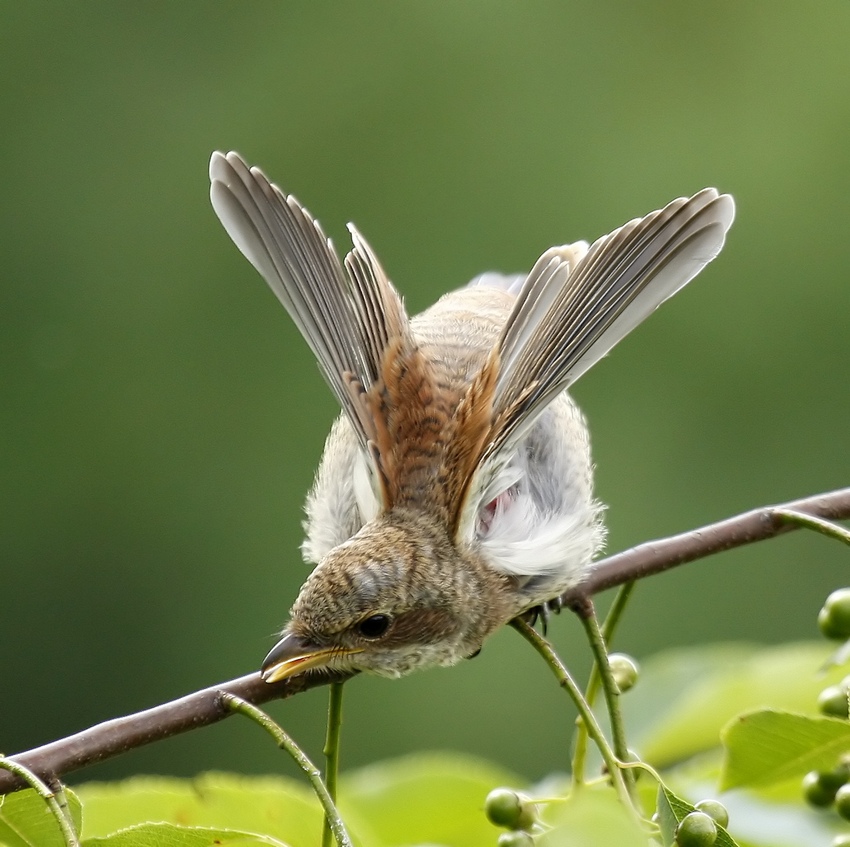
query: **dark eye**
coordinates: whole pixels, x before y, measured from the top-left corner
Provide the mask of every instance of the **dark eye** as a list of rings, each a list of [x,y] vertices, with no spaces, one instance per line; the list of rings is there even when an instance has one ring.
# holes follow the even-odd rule
[[[384,635],[389,627],[391,620],[389,616],[382,614],[377,614],[367,617],[358,624],[358,630],[361,635],[368,639],[375,639]]]

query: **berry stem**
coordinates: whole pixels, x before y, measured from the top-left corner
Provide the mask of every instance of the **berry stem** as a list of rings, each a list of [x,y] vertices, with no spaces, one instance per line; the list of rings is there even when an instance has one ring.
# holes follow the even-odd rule
[[[328,712],[328,720],[323,753],[325,757],[325,772],[324,781],[331,799],[335,804],[339,769],[340,744],[342,717],[343,682],[335,682],[330,685]],[[325,815],[322,839],[322,847],[330,847],[332,838],[332,823],[330,817]]]
[[[775,516],[787,522],[799,525],[850,545],[850,531],[830,521],[789,508],[776,508],[772,510]]]
[[[353,847],[351,839],[324,782],[320,771],[291,737],[266,713],[247,701],[228,692],[222,692],[221,703],[232,712],[244,715],[256,723],[274,738],[279,748],[287,752],[308,778],[319,801],[323,808],[339,847]]]
[[[610,644],[615,630],[636,583],[632,581],[621,586],[614,599],[602,627],[602,635],[606,643]],[[572,763],[572,782],[574,789],[585,783],[585,771],[588,737],[587,728],[583,722],[579,722],[576,732],[573,758]],[[597,696],[601,681],[598,662],[592,666],[584,698],[592,709]]]
[[[526,621],[521,618],[516,618],[510,623],[538,652],[550,668],[560,684],[567,692],[573,701],[590,736],[596,744],[607,767],[610,779],[624,807],[632,813],[639,823],[640,816],[632,801],[620,764],[584,696],[549,641],[542,636]]]
[[[46,803],[58,826],[63,838],[66,847],[80,847],[80,843],[76,833],[68,810],[63,791],[54,791],[34,773],[24,766],[6,757],[0,756],[0,768],[14,773],[39,794]]]
[[[628,762],[632,757],[628,749],[620,704],[620,694],[609,663],[606,643],[592,604],[588,603],[588,613],[580,616],[591,646],[595,659],[595,666],[598,671],[610,721],[614,753],[619,761]],[[630,793],[634,798],[634,776],[629,770],[624,773],[625,783]]]

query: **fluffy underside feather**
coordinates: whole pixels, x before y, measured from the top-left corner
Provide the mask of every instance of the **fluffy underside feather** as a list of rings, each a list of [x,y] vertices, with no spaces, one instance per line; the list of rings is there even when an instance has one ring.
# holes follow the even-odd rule
[[[479,508],[476,525],[462,543],[477,550],[492,567],[504,573],[520,576],[567,574],[583,567],[599,549],[605,535],[599,519],[602,507],[588,496],[589,491],[572,490],[563,483],[579,470],[571,465],[564,444],[558,460],[549,460],[543,473],[529,473],[528,452],[521,449],[494,482],[499,491],[489,491]],[[349,454],[341,464],[337,453],[333,480],[320,473],[307,503],[306,538],[302,548],[306,561],[317,563],[333,549],[348,540],[365,524],[379,514],[379,504],[369,474],[369,464],[353,437],[349,436]],[[350,474],[351,486],[340,487],[338,473],[347,469]],[[339,419],[335,438],[339,444],[340,428],[348,428],[345,419]],[[541,425],[541,435],[550,427]]]

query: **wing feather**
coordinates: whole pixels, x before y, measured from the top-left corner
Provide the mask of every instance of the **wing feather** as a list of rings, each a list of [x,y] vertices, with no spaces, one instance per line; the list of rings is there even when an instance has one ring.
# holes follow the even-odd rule
[[[551,402],[666,300],[684,286],[718,255],[734,218],[734,200],[709,187],[691,197],[677,199],[642,218],[633,220],[588,246],[583,243],[547,250],[533,267],[521,289],[492,355],[501,361],[493,399],[491,428],[474,465],[475,472],[454,509],[456,534],[468,538],[481,505],[499,494],[493,484],[502,477],[518,446]]]
[[[576,263],[570,253],[548,250],[530,273],[497,345],[502,363],[494,400],[495,429],[487,449],[488,458],[510,448],[524,435],[547,405],[659,306],[682,287],[719,253],[734,216],[734,204],[730,195],[720,195],[713,189],[705,189],[692,197],[676,199],[662,209],[628,223],[612,233],[597,240]]]
[[[409,321],[401,300],[371,248],[352,226],[353,247],[343,266],[319,224],[292,195],[286,195],[257,168],[249,168],[237,153],[214,153],[210,161],[211,199],[213,208],[235,244],[261,274],[290,315],[318,361],[322,373],[353,426],[363,453],[381,463],[374,444],[378,432],[386,431],[388,422],[374,419],[383,407],[374,400],[382,392],[381,382],[385,369],[385,355],[391,348],[398,357],[414,351]]]

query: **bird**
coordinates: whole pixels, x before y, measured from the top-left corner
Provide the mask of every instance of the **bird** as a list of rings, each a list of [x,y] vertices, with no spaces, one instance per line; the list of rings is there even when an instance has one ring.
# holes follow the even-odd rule
[[[736,212],[732,197],[709,187],[629,222],[592,242],[579,241],[546,250],[526,275],[483,273],[412,319],[369,243],[351,223],[348,227],[353,246],[342,262],[317,221],[294,196],[285,193],[236,153],[215,152],[210,160],[211,204],[227,233],[282,303],[310,348],[342,412],[332,425],[305,509],[303,556],[314,568],[299,591],[278,641],[261,664],[262,678],[270,684],[303,673],[372,673],[389,678],[474,657],[491,634],[518,616],[539,610],[587,577],[604,540],[603,507],[595,498],[587,421],[566,390],[620,340],[718,256]]]

